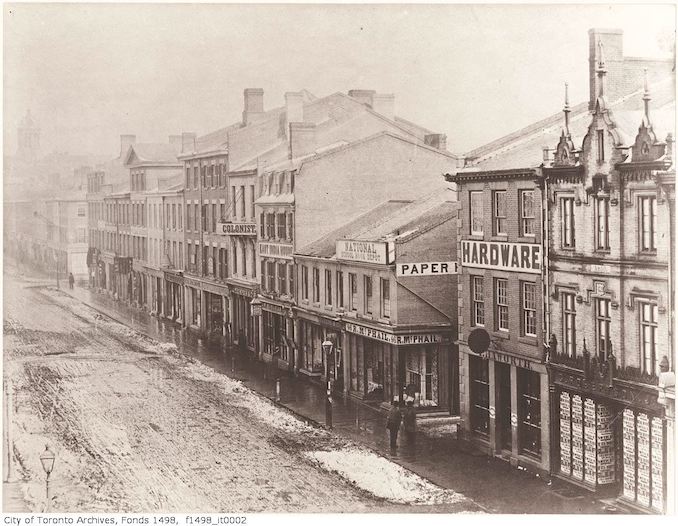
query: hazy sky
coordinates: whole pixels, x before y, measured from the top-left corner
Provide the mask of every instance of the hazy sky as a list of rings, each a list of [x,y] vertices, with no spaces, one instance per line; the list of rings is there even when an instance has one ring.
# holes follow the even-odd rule
[[[201,135],[241,119],[243,88],[264,87],[266,109],[284,104],[283,92],[307,89],[319,97],[358,87],[396,94],[396,114],[447,135],[449,149],[461,153],[562,109],[563,83],[569,81],[572,104],[588,99],[588,28],[595,27],[623,28],[626,56],[670,56],[676,15],[673,6],[502,5],[348,5],[68,4],[4,4],[4,118],[6,155],[16,152],[16,126],[29,107],[40,125],[43,152],[55,150],[116,155],[119,149],[119,134],[132,133],[142,142],[166,141],[168,135],[192,130]]]

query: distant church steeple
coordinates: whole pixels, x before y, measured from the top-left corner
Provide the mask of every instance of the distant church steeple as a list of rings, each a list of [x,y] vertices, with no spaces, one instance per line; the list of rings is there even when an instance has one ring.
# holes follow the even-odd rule
[[[29,109],[20,123],[17,130],[18,140],[17,157],[27,161],[33,161],[38,158],[40,151],[40,129],[34,121]]]

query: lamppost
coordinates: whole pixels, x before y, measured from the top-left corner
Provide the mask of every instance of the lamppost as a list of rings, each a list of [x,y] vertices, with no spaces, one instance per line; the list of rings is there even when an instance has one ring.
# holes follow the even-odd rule
[[[50,475],[53,469],[55,458],[54,453],[49,449],[49,445],[46,445],[44,452],[40,456],[40,460],[43,468],[46,474],[46,506],[45,511],[48,511],[50,506]]]
[[[330,370],[329,362],[333,348],[333,342],[328,339],[324,341],[321,345],[325,355],[325,377],[327,382],[326,403],[326,426],[330,429],[332,429],[332,381],[330,377]]]

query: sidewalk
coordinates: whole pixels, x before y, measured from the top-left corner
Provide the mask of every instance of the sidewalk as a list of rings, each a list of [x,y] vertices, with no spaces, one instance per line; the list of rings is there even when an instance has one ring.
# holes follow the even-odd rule
[[[404,437],[399,437],[399,447],[396,455],[391,455],[385,425],[385,415],[357,401],[335,396],[333,410],[334,432],[372,449],[384,456],[439,485],[462,493],[492,513],[609,513],[613,511],[586,491],[555,479],[551,482],[512,467],[508,463],[474,451],[464,442],[456,440],[455,435],[445,433],[438,436],[428,436],[421,431],[417,433],[416,446],[405,444]],[[243,357],[237,348],[224,344],[221,339],[205,341],[170,321],[154,317],[144,311],[130,307],[107,296],[77,287],[73,290],[61,288],[66,293],[104,314],[156,340],[175,343],[180,351],[197,359],[219,372],[240,380],[257,392],[273,400],[275,396],[275,377],[279,376],[281,384],[281,399],[279,403],[301,417],[314,423],[323,424],[325,420],[325,388],[256,360],[249,354]]]

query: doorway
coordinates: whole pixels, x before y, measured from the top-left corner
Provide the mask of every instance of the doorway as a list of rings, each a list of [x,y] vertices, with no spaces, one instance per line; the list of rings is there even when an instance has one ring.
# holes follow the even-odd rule
[[[495,374],[497,401],[497,423],[498,443],[502,450],[512,451],[511,409],[511,388],[510,365],[497,362],[495,362]]]

